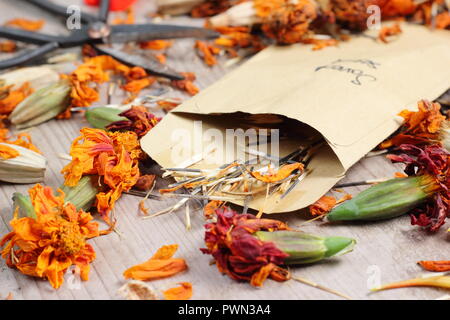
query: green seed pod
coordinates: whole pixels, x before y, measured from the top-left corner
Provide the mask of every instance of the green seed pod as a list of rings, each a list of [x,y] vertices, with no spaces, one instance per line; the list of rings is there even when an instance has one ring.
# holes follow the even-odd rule
[[[101,190],[101,189],[98,183],[98,176],[92,176],[86,176],[82,177],[76,186],[71,187],[63,185],[59,188],[65,193],[65,202],[74,204],[77,209],[81,209],[87,211],[91,208],[96,196]]]
[[[124,111],[118,108],[108,107],[93,107],[95,108],[90,108],[86,111],[85,116],[87,120],[94,128],[105,129],[105,127],[113,122],[127,120],[127,118],[119,116],[119,114]]]
[[[25,217],[36,218],[36,214],[30,198],[29,196],[26,196],[20,193],[16,192],[17,193],[14,193],[12,198],[13,202],[13,209],[14,213],[17,208],[18,208],[19,212],[18,210],[19,217]]]
[[[416,176],[418,177],[398,178],[392,179],[382,183],[373,186],[360,193],[352,199],[345,202],[331,211],[327,216],[329,221],[353,220],[377,220],[393,218],[404,214],[426,200],[433,193],[427,192],[429,184],[425,176]]]
[[[350,252],[353,248],[356,242],[354,239],[342,237],[321,237],[297,231],[275,231],[273,232],[259,231],[253,234],[260,240],[274,243],[277,248],[290,255],[285,259],[285,263],[289,265],[313,263],[332,256],[344,254]]]
[[[70,94],[71,88],[70,83],[66,80],[60,80],[58,82],[45,87],[38,90],[23,100],[14,110],[9,117],[9,120],[19,129],[34,126],[49,120],[55,117],[66,109],[70,103]]]

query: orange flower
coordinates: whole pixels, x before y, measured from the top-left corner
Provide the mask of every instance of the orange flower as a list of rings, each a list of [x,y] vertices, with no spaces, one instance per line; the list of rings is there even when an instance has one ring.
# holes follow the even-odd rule
[[[445,272],[450,271],[450,261],[422,261],[418,262],[424,269],[428,271],[439,272]]]
[[[167,300],[189,300],[192,296],[193,295],[192,284],[188,282],[181,282],[179,287],[172,288],[167,290],[163,292],[164,298]]]
[[[449,26],[450,28],[450,12],[448,11],[444,11],[436,16],[436,28],[439,29],[447,29]]]
[[[29,31],[37,31],[41,29],[45,23],[45,21],[43,20],[30,20],[21,18],[18,18],[7,21],[4,26],[11,26],[16,27]]]
[[[378,39],[381,41],[385,43],[387,43],[389,42],[388,37],[400,34],[402,31],[399,24],[397,23],[391,26],[386,26],[382,27],[380,31],[379,30]]]
[[[8,86],[4,87],[0,87],[0,115],[9,115],[19,103],[23,101],[26,97],[33,93],[33,89],[32,89],[27,81],[18,88],[13,88],[13,85]]]
[[[187,269],[187,265],[184,259],[178,258],[172,258],[178,248],[178,245],[167,245],[162,247],[147,261],[127,269],[123,274],[126,279],[142,280],[147,281],[170,277]]]
[[[256,0],[254,3],[257,15],[264,19],[263,21],[261,29],[267,37],[274,39],[280,44],[290,44],[299,42],[304,39],[309,32],[310,24],[317,18],[317,6],[314,1],[308,0],[299,0],[294,3],[288,0],[266,1],[268,0]]]
[[[222,206],[223,202],[224,201],[215,200],[208,202],[204,207],[203,214],[204,212],[204,217],[208,219],[212,218],[215,214],[217,209]]]
[[[379,148],[383,149],[395,146],[399,146],[402,144],[411,144],[415,145],[432,144],[438,142],[441,127],[446,118],[440,112],[441,107],[439,103],[434,103],[424,100],[418,102],[418,111],[414,112],[407,110],[403,110],[399,115],[404,118],[404,123],[400,131],[400,133],[380,144]]]
[[[191,72],[182,72],[181,74],[186,78],[183,80],[175,80],[171,81],[171,84],[175,87],[181,90],[185,91],[192,96],[196,95],[199,91],[199,90],[195,85],[193,82],[196,78],[195,74]]]
[[[72,161],[63,168],[62,172],[65,177],[65,185],[70,186],[75,186],[83,175],[99,175],[102,179],[101,184],[107,186],[108,190],[104,192],[100,192],[96,197],[97,200],[96,205],[98,211],[107,222],[109,222],[108,214],[113,208],[116,200],[121,196],[122,192],[127,191],[138,182],[140,174],[138,166],[138,161],[143,154],[140,148],[138,138],[135,133],[130,131],[122,132],[107,132],[101,129],[83,128],[80,136],[73,141],[70,153],[72,157]]]
[[[170,100],[171,101],[165,100],[160,100],[156,102],[157,106],[168,112],[176,108],[181,102],[180,100],[179,102]]]
[[[98,224],[92,221],[92,215],[81,210],[77,211],[73,204],[64,202],[64,195],[60,190],[61,196],[55,196],[50,188],[38,184],[29,190],[29,193],[36,217],[28,217],[18,218],[16,213],[11,223],[13,231],[3,237],[0,246],[4,247],[2,251],[2,256],[10,268],[16,268],[24,274],[35,277],[46,278],[55,289],[59,288],[64,281],[63,277],[65,272],[72,265],[77,265],[80,269],[81,280],[87,281],[91,263],[95,258],[95,253],[91,245],[86,243],[86,240],[99,235]]]

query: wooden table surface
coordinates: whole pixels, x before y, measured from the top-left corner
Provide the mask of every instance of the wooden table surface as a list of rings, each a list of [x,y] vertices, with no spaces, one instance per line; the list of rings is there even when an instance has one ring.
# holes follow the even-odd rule
[[[98,256],[91,266],[90,280],[86,282],[80,282],[68,272],[63,287],[54,291],[47,281],[31,278],[7,267],[4,260],[0,259],[0,300],[12,292],[14,299],[122,299],[116,292],[125,282],[122,274],[125,269],[148,259],[160,246],[168,244],[180,244],[176,256],[185,258],[189,267],[188,271],[171,278],[151,282],[152,286],[159,292],[185,281],[192,282],[194,290],[193,299],[341,299],[326,292],[292,281],[280,283],[269,280],[259,289],[251,287],[248,283],[239,283],[221,275],[215,266],[210,264],[210,256],[204,255],[198,249],[204,246],[204,221],[200,207],[192,211],[192,230],[185,230],[184,208],[174,213],[144,220],[138,211],[138,204],[141,198],[125,194],[116,204],[115,215],[118,219],[118,233],[90,240]],[[344,293],[355,299],[434,299],[446,295],[445,291],[428,288],[411,288],[372,293],[367,289],[379,280],[383,283],[411,278],[423,273],[416,262],[425,259],[450,259],[446,227],[432,237],[410,225],[408,215],[393,220],[374,223],[343,225],[328,225],[318,222],[309,223],[301,227],[305,231],[325,235],[340,235],[354,238],[359,242],[352,253],[317,264],[293,269],[293,273]],[[45,184],[57,188],[62,182],[60,171],[67,162],[58,155],[68,153],[71,142],[87,124],[79,114],[69,120],[51,121],[33,128],[31,132],[34,141],[49,161]],[[229,71],[224,65],[225,60],[212,68],[206,67],[193,49],[194,40],[178,40],[168,51],[168,64],[180,71],[194,71],[198,77],[196,84],[201,88],[205,88]],[[22,1],[2,0],[0,4],[0,24],[12,18],[20,17],[47,20],[43,32],[58,33],[62,29],[60,21]],[[387,177],[400,170],[382,156],[364,159],[352,167],[342,182]],[[0,189],[0,236],[8,233],[11,216],[11,195],[17,191],[25,193],[32,185],[13,185],[2,183]],[[146,15],[155,8],[152,0],[141,0],[136,3],[137,22],[150,21]],[[271,216],[288,222],[293,227],[298,226],[308,218],[301,212]],[[148,200],[146,204],[152,213],[172,205],[175,200]],[[184,17],[175,19],[177,22],[201,25],[202,21]],[[63,4],[82,4],[81,0],[60,0],[55,2]],[[345,190],[355,195],[364,188],[353,187]],[[166,94],[171,97],[187,97],[176,91]],[[124,98],[120,95],[113,100],[118,103]]]

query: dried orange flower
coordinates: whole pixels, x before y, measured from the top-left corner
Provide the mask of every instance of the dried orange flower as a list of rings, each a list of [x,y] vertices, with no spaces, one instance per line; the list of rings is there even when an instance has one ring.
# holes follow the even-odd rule
[[[167,58],[165,54],[161,53],[160,54],[156,54],[155,57],[158,61],[159,62],[162,64],[166,64],[167,60]]]
[[[389,37],[400,34],[402,31],[399,24],[397,23],[393,24],[395,25],[387,26],[383,26],[379,32],[378,37],[379,40],[385,43],[387,43],[389,42],[388,37]]]
[[[15,27],[29,31],[37,31],[41,29],[44,26],[45,22],[44,20],[30,20],[21,18],[18,18],[7,21],[5,24],[5,26]]]
[[[140,48],[144,49],[157,50],[164,50],[169,48],[172,46],[172,42],[167,40],[150,40],[152,41],[147,41],[139,43]]]
[[[436,23],[435,25],[437,29],[446,29],[450,27],[450,12],[448,11],[444,11],[446,12],[439,13],[436,17]]]
[[[98,224],[92,221],[92,215],[81,210],[78,211],[72,203],[65,203],[63,193],[59,196],[55,196],[51,188],[37,184],[29,190],[29,193],[36,217],[28,217],[18,218],[17,211],[11,223],[13,231],[3,237],[0,246],[3,246],[2,256],[10,268],[15,268],[24,274],[35,277],[46,278],[54,288],[58,288],[62,285],[64,273],[72,264],[80,268],[80,275],[82,280],[87,281],[91,263],[95,258],[95,252],[91,245],[86,243],[87,239],[99,236]]]
[[[126,279],[130,279],[147,281],[170,277],[187,269],[187,265],[184,259],[178,258],[172,258],[178,248],[178,245],[167,245],[162,247],[147,261],[127,269],[123,274]]]
[[[196,80],[196,77],[194,73],[190,72],[182,72],[181,74],[186,78],[183,80],[172,80],[171,82],[172,86],[173,86],[177,88],[186,92],[192,96],[196,95],[199,91],[198,87],[196,87],[194,83],[192,82]]]
[[[161,119],[157,117],[153,114],[147,111],[147,109],[143,106],[134,106],[129,109],[119,114],[119,115],[128,119],[129,120],[122,120],[113,122],[106,127],[107,130],[112,131],[132,131],[136,133],[139,138],[143,136],[155,126]]]
[[[310,25],[316,18],[318,14],[318,8],[315,2],[310,0],[299,0],[294,3],[288,0],[273,0],[269,1],[265,0],[254,0],[254,6],[259,17],[263,18],[263,20],[261,29],[267,37],[274,39],[280,44],[290,44],[299,42],[304,39],[309,32]]]
[[[420,266],[422,266],[425,270],[435,272],[445,272],[450,271],[450,261],[419,261]]]
[[[415,145],[432,144],[438,142],[441,127],[446,118],[441,114],[440,109],[441,107],[439,103],[434,103],[424,100],[418,102],[418,111],[414,112],[407,110],[403,110],[399,115],[404,118],[404,123],[400,131],[400,133],[382,143],[379,147],[382,149],[388,148],[394,146],[399,146],[402,144],[411,144]]]
[[[173,288],[167,290],[163,292],[164,298],[167,300],[188,300],[192,297],[193,293],[192,284],[188,282],[182,282],[178,284],[180,285],[180,286]]]
[[[72,157],[72,161],[62,169],[65,179],[65,185],[70,186],[75,186],[83,175],[99,175],[102,179],[100,184],[108,187],[107,191],[98,193],[96,197],[96,206],[98,211],[107,222],[110,222],[108,214],[113,208],[115,203],[124,191],[128,191],[135,185],[139,178],[140,174],[138,166],[138,161],[143,155],[136,133],[130,131],[122,132],[107,132],[101,129],[83,128],[80,136],[73,141],[70,153]]]
[[[195,44],[195,48],[199,51],[198,52],[208,66],[212,66],[218,63],[216,59],[215,56],[219,54],[221,50],[219,48],[202,41],[197,40]]]

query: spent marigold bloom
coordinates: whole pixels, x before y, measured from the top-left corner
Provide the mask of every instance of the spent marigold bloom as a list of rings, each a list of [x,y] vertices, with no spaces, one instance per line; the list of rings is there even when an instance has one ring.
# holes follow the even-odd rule
[[[107,187],[107,191],[98,193],[96,197],[96,206],[98,211],[107,222],[109,222],[108,213],[112,210],[117,199],[121,196],[122,192],[130,190],[135,185],[139,178],[140,174],[138,166],[138,161],[143,155],[136,133],[130,131],[122,132],[107,132],[101,129],[83,128],[80,136],[73,141],[70,153],[72,157],[72,161],[62,169],[65,179],[65,185],[70,186],[76,186],[82,176],[89,175],[99,175],[102,179],[100,184]]]
[[[266,1],[259,0],[255,2],[255,8],[263,20],[261,29],[267,37],[274,39],[280,44],[291,44],[299,42],[309,33],[310,25],[317,17],[318,13],[318,7],[314,1],[308,0],[299,0],[294,3],[290,1],[281,1],[282,5],[269,11],[270,13],[265,17],[263,16],[267,11],[261,14],[262,9],[258,9],[259,5],[266,6],[268,2]]]
[[[394,162],[398,162],[406,164],[404,171],[409,176],[414,175],[423,177],[422,182],[424,189],[431,197],[428,201],[412,210],[411,213],[411,224],[424,227],[431,231],[437,231],[445,222],[446,218],[450,216],[450,153],[437,145],[433,145],[422,148],[412,145],[400,145],[399,149],[404,153],[397,155],[388,155],[389,159]]]
[[[114,122],[108,125],[106,129],[110,131],[132,131],[136,133],[140,137],[144,136],[147,132],[151,130],[161,119],[152,114],[153,113],[148,112],[146,108],[142,106],[134,106],[129,109],[119,114],[119,115],[128,119]]]
[[[259,287],[263,285],[264,281],[268,278],[278,281],[287,281],[290,277],[289,271],[280,266],[288,264],[302,264],[316,262],[339,253],[345,253],[351,250],[355,242],[353,239],[338,237],[323,238],[301,232],[290,230],[285,223],[277,220],[267,219],[259,219],[250,214],[239,214],[226,207],[216,210],[217,222],[206,224],[205,241],[207,248],[201,249],[203,253],[212,255],[220,272],[228,275],[233,279],[243,281],[249,281],[251,285]]]
[[[35,213],[35,217],[17,217],[17,211],[11,223],[12,231],[3,237],[0,244],[3,248],[2,256],[10,268],[15,268],[24,274],[35,277],[46,278],[54,288],[58,288],[62,285],[64,273],[72,265],[78,266],[81,271],[80,275],[82,280],[88,280],[90,264],[95,258],[95,252],[91,245],[85,242],[88,239],[99,236],[98,224],[94,222],[91,215],[81,210],[77,211],[74,205],[70,203],[65,203],[63,194],[55,196],[51,188],[37,184],[29,190],[30,199]]]
[[[418,111],[415,112],[407,110],[403,110],[399,115],[404,118],[404,123],[400,130],[400,133],[380,144],[380,148],[383,149],[404,144],[422,145],[427,144],[433,144],[438,143],[441,129],[445,122],[445,116],[442,115],[440,111],[441,107],[439,103],[434,103],[424,100],[418,102]]]

